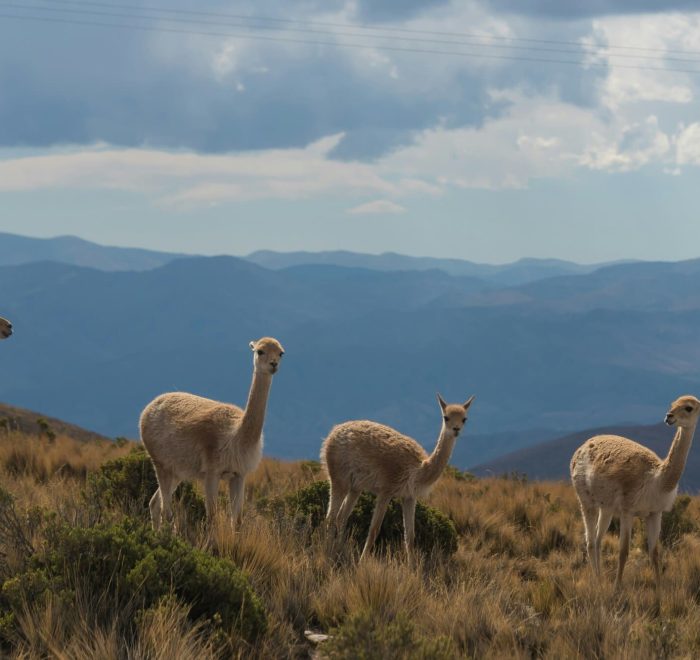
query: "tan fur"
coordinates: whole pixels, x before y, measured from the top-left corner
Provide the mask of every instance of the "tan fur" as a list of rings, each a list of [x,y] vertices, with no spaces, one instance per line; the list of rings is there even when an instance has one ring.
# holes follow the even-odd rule
[[[9,338],[13,333],[12,327],[12,323],[8,320],[4,318],[0,317],[0,340]]]
[[[149,505],[154,528],[158,529],[164,517],[170,520],[172,494],[180,481],[198,478],[204,482],[207,516],[210,521],[215,509],[220,479],[228,479],[232,521],[239,520],[243,501],[245,476],[256,468],[262,456],[262,431],[270,386],[284,352],[279,342],[272,338],[263,338],[250,344],[254,357],[254,372],[247,404],[245,410],[231,404],[223,403],[184,392],[174,392],[161,395],[148,404],[140,416],[141,439],[153,462],[159,485]]]
[[[600,551],[602,540],[613,516],[620,516],[620,554],[615,588],[620,586],[623,572],[628,553],[633,518],[638,515],[646,520],[648,549],[659,587],[660,561],[658,545],[662,512],[670,510],[676,497],[679,480],[682,474],[700,413],[700,401],[692,396],[683,396],[673,402],[666,416],[666,424],[677,426],[677,431],[667,457],[663,460],[646,447],[621,436],[603,435],[593,437],[576,450],[570,464],[571,477],[583,514],[589,560],[595,574],[600,577]]]
[[[321,460],[330,478],[331,492],[327,520],[329,534],[342,533],[356,501],[363,489],[377,495],[376,505],[362,557],[366,556],[376,539],[387,507],[392,497],[400,497],[402,501],[406,550],[410,557],[414,538],[414,522],[416,499],[427,494],[449,461],[456,439],[463,427],[473,396],[464,404],[446,404],[438,394],[438,398],[443,414],[443,424],[436,448],[430,457],[416,441],[390,427],[366,420],[346,422],[334,427],[323,443],[321,450]]]

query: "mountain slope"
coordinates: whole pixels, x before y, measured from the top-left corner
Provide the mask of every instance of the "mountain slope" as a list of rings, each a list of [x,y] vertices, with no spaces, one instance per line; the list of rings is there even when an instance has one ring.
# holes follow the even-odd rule
[[[75,425],[53,417],[47,416],[41,413],[3,403],[0,403],[0,430],[18,430],[24,433],[37,434],[42,430],[37,420],[43,420],[53,432],[59,435],[66,435],[74,439],[84,442],[109,439],[104,436]]]
[[[111,272],[47,262],[0,268],[1,313],[12,318],[17,334],[0,345],[0,399],[67,419],[109,435],[137,436],[137,418],[145,403],[163,391],[181,389],[243,405],[251,378],[250,340],[265,335],[277,336],[287,349],[284,363],[273,385],[266,428],[267,452],[282,457],[316,457],[322,438],[336,422],[364,417],[390,424],[432,449],[441,423],[435,392],[455,401],[477,394],[467,430],[454,452],[458,466],[477,465],[502,452],[579,429],[624,420],[648,423],[659,418],[659,409],[683,392],[700,393],[698,328],[700,324],[700,305],[689,295],[685,306],[667,290],[689,291],[700,283],[693,264],[650,265],[652,276],[642,263],[614,267],[602,279],[600,272],[566,278],[566,287],[551,279],[527,285],[528,304],[497,303],[502,292],[513,292],[475,278],[450,276],[442,271],[385,271],[317,265],[271,270],[235,257],[181,258],[149,271]],[[623,298],[638,285],[649,294],[615,306],[607,292],[614,281],[625,283],[616,295]],[[570,301],[580,292],[590,303],[572,311]],[[473,304],[474,297],[496,302]]]
[[[261,250],[248,255],[246,259],[264,267],[274,269],[281,269],[293,266],[324,265],[387,271],[440,270],[454,276],[474,277],[500,285],[518,285],[550,277],[572,274],[586,274],[597,270],[601,265],[583,265],[555,259],[523,259],[513,263],[504,265],[482,264],[459,259],[416,257],[388,252],[376,255],[344,251],[298,252],[283,253],[266,250]]]
[[[99,245],[74,236],[62,236],[46,239],[28,237],[6,233],[0,233],[0,266],[11,266],[43,261],[50,261],[95,268],[107,271],[145,270],[161,266],[183,255],[133,248],[115,247]]]

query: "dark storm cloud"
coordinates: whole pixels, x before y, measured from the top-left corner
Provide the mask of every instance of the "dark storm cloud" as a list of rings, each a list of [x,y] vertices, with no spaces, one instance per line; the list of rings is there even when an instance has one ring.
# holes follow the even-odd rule
[[[674,11],[695,11],[700,10],[700,0],[670,0],[666,2],[660,2],[656,0],[534,0],[527,2],[520,0],[486,0],[485,4],[495,10],[510,12],[523,15],[559,19],[568,19],[620,14],[656,13]]]
[[[516,84],[524,89],[558,91],[564,99],[583,105],[592,103],[595,93],[593,82],[599,73],[587,72],[572,76],[572,68],[533,64],[517,60],[487,74],[470,74],[455,66],[452,58],[388,54],[401,62],[399,78],[366,62],[358,67],[358,51],[318,46],[283,46],[273,42],[254,42],[255,53],[243,52],[244,63],[232,72],[215,73],[208,49],[224,40],[123,29],[0,20],[0,146],[36,146],[106,142],[114,145],[183,148],[206,152],[303,146],[324,136],[341,132],[347,135],[333,154],[340,159],[371,159],[411,141],[418,131],[435,126],[476,126],[503,109],[504,103],[491,103],[487,89]],[[397,20],[446,4],[441,0],[365,1],[356,7],[365,20]],[[343,3],[307,2],[280,3],[270,0],[237,9],[237,13],[314,20],[322,6],[325,11],[339,8]],[[432,68],[449,67],[443,83],[431,85]],[[230,6],[212,3],[197,6],[199,11],[231,12]],[[410,76],[425,76],[425,84],[414,84]]]
[[[450,5],[450,0],[361,0],[357,5],[357,19],[364,22],[379,21],[395,21],[406,20],[436,7]]]

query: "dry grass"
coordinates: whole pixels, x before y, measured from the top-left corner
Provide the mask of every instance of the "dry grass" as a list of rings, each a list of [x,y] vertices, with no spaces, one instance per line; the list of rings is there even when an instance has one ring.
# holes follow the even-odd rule
[[[460,480],[447,476],[440,480],[428,503],[452,517],[460,536],[459,550],[453,558],[427,557],[410,567],[400,555],[376,556],[359,566],[349,550],[342,562],[328,560],[321,534],[300,530],[287,520],[269,517],[262,503],[322,477],[312,463],[265,460],[250,481],[243,525],[235,534],[222,514],[210,538],[201,528],[184,530],[197,546],[230,558],[247,572],[268,613],[268,630],[253,648],[238,640],[228,640],[240,657],[279,658],[308,657],[310,648],[303,635],[305,628],[329,631],[362,614],[381,627],[396,621],[411,621],[415,639],[444,638],[455,656],[487,658],[639,658],[694,657],[700,654],[700,538],[692,531],[665,550],[662,597],[657,601],[640,525],[636,526],[622,594],[613,594],[612,581],[618,541],[616,534],[607,535],[603,549],[607,576],[603,585],[594,585],[583,552],[582,526],[574,494],[568,483],[529,483],[513,479]],[[187,618],[184,606],[170,600],[139,620],[134,638],[120,639],[114,620],[95,621],[78,597],[72,604],[53,600],[27,604],[19,619],[20,634],[8,654],[18,658],[215,658],[220,640]],[[39,506],[70,522],[82,519],[80,494],[87,474],[104,461],[130,451],[129,445],[83,444],[61,436],[54,441],[14,433],[0,438],[0,481],[15,497],[19,518],[29,527],[27,512]],[[684,515],[700,529],[700,502],[693,497]],[[26,528],[36,548],[41,544],[41,530]],[[25,558],[12,559],[16,567]]]

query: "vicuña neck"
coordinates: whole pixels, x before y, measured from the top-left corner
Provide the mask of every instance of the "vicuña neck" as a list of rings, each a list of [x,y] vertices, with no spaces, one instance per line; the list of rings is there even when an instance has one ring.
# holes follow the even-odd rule
[[[268,397],[272,379],[271,374],[255,370],[244,413],[241,422],[239,433],[242,442],[250,442],[257,443],[263,428]]]
[[[446,466],[450,458],[456,439],[454,435],[448,432],[444,423],[436,446],[432,453],[422,464],[419,471],[417,482],[426,486],[430,485],[436,481]]]
[[[689,450],[691,445],[695,430],[695,426],[690,427],[679,427],[676,433],[667,457],[662,463],[661,468],[661,487],[664,492],[672,491],[678,484],[685,466]]]

